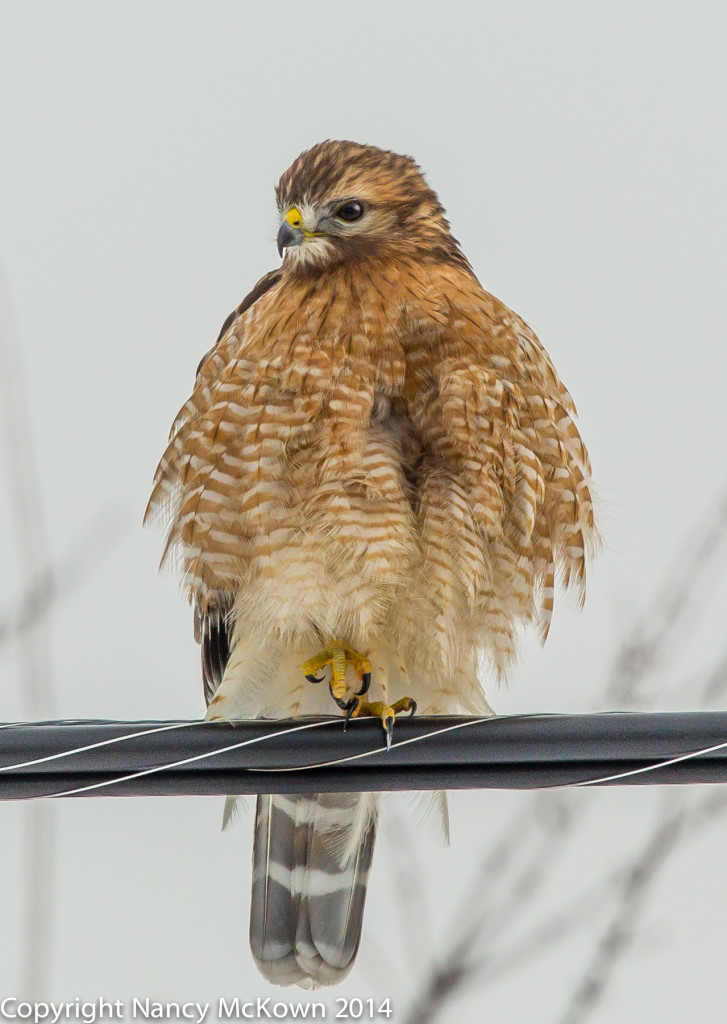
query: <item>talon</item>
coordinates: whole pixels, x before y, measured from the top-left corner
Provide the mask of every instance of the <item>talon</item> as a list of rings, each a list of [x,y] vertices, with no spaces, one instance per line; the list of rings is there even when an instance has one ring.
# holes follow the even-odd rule
[[[415,701],[409,697],[401,698],[391,706],[381,701],[371,701],[357,697],[357,704],[349,713],[349,717],[379,717],[385,734],[387,751],[391,747],[393,740],[394,724],[398,713],[408,711],[413,715],[417,706]]]
[[[348,705],[344,720],[344,731],[345,731],[349,721],[353,715],[355,715],[360,703],[358,696],[354,696]]]
[[[331,690],[331,695],[339,708],[347,713],[347,717],[350,717],[358,703],[358,698],[354,696],[354,697],[348,700],[342,697],[336,697],[334,693]]]
[[[317,654],[302,665],[301,669],[306,679],[312,683],[321,683],[326,677],[317,675],[325,666],[330,666],[329,688],[333,699],[339,708],[350,715],[354,713],[357,705],[346,699],[346,695],[349,691],[346,681],[347,666],[351,665],[361,682],[361,687],[356,696],[366,694],[371,684],[372,665],[368,658],[360,652],[355,650],[343,640],[333,639]]]
[[[412,697],[405,697],[396,702],[393,706],[393,710],[397,713],[409,711],[409,717],[413,717],[417,709],[417,703]]]

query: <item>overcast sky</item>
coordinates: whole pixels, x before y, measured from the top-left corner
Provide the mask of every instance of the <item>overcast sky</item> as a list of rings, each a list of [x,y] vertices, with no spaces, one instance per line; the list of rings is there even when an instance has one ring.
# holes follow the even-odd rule
[[[197,717],[204,707],[190,614],[172,577],[156,575],[162,537],[140,527],[152,475],[174,413],[189,394],[197,364],[229,312],[262,274],[278,264],[273,185],[298,152],[323,138],[347,138],[413,154],[424,169],[482,283],[533,325],[574,397],[594,466],[606,547],[590,576],[584,614],[560,599],[546,650],[528,642],[508,689],[487,694],[499,713],[598,710],[609,657],[624,632],[657,591],[668,592],[672,569],[726,485],[724,276],[726,133],[723,5],[705,2],[412,2],[326,3],[161,2],[43,3],[16,0],[0,6],[0,258],[22,353],[51,554],[62,560],[104,510],[124,527],[123,538],[53,615],[48,631],[58,717],[142,719]],[[59,805],[58,900],[48,998],[149,995],[172,1000],[267,993],[247,950],[251,823],[220,835],[221,800],[96,800]],[[623,969],[595,1021],[626,1020],[637,999],[650,999],[649,1020],[680,1022],[722,1000],[724,940],[714,903],[727,853],[725,830],[716,827],[686,851],[655,898],[645,941]],[[424,838],[419,853],[431,883],[441,939],[446,939],[474,857],[524,796],[481,792],[454,797],[452,848],[444,852]],[[380,845],[359,965],[337,995],[388,995],[403,1009],[418,977],[390,894],[391,856]],[[469,1020],[481,1009],[495,1021],[554,1021],[581,962],[579,940],[495,988],[468,994],[450,1020]],[[577,796],[594,804],[589,839],[553,882],[552,904],[592,876],[653,812],[655,793],[623,790]],[[23,807],[4,805],[0,862],[6,883],[0,941],[0,994],[18,984]],[[718,570],[708,611],[674,642],[666,674],[699,677],[723,650],[727,595]],[[0,525],[7,540],[0,583],[0,609],[12,609],[22,583],[6,486],[0,489]],[[17,649],[0,647],[3,720],[25,717]],[[688,687],[678,706],[692,706]]]

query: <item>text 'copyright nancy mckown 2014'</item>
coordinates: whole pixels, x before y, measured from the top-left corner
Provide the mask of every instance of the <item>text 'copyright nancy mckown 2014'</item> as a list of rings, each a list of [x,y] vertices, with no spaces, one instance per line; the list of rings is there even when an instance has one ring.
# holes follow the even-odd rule
[[[250,999],[239,997],[221,997],[216,1001],[159,1002],[148,998],[135,997],[130,1000],[98,998],[91,1000],[76,999],[62,1002],[48,1001],[25,1001],[15,996],[7,996],[0,1000],[0,1020],[27,1022],[31,1024],[64,1024],[69,1021],[91,1024],[109,1020],[138,1020],[187,1021],[200,1024],[213,1020],[282,1020],[308,1020],[387,1021],[393,1017],[390,999],[352,998],[337,997],[329,1002],[317,1001],[284,1001],[266,997]]]

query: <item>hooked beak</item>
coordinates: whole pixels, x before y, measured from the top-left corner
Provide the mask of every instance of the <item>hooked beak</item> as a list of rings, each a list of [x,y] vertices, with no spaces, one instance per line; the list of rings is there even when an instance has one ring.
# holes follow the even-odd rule
[[[288,221],[283,221],[277,235],[277,246],[279,254],[282,259],[285,249],[299,244],[305,240],[305,233],[299,228],[292,226]]]

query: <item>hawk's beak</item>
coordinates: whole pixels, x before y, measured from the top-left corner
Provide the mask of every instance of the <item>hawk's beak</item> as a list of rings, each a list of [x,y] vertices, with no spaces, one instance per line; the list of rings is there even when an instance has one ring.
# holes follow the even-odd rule
[[[299,228],[293,226],[286,220],[281,225],[277,235],[277,246],[279,254],[282,258],[285,249],[299,244],[305,240],[305,233]]]

